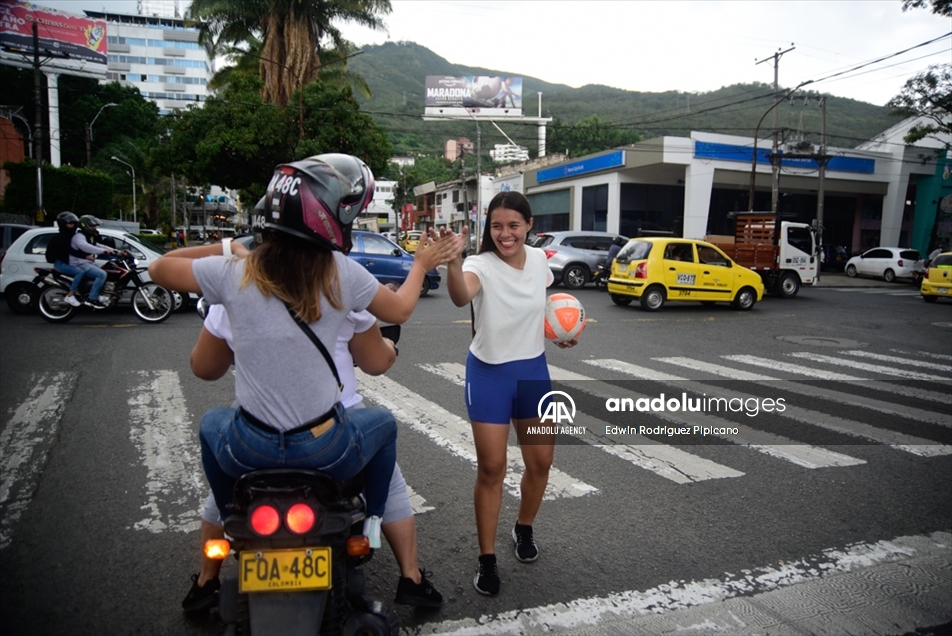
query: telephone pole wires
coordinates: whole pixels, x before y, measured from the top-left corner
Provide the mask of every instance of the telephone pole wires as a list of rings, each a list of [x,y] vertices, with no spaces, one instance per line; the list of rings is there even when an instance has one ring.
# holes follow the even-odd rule
[[[772,170],[772,187],[771,208],[773,213],[777,213],[779,194],[779,165],[775,158],[778,152],[778,112],[776,108],[779,103],[778,97],[779,87],[778,83],[779,75],[779,62],[781,57],[786,53],[796,49],[792,42],[791,47],[785,50],[779,50],[769,57],[759,61],[755,62],[755,66],[772,59],[774,70],[773,93],[774,104],[773,109],[772,158],[771,160]]]

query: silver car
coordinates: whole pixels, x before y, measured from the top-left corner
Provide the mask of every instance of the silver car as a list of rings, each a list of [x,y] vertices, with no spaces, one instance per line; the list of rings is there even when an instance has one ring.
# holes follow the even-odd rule
[[[571,289],[579,289],[592,280],[592,275],[599,263],[605,260],[614,238],[621,236],[610,232],[589,231],[554,231],[537,234],[528,241],[530,245],[544,250],[548,259],[548,263],[556,282],[561,282],[564,287]],[[623,241],[627,242],[628,238],[622,236]]]

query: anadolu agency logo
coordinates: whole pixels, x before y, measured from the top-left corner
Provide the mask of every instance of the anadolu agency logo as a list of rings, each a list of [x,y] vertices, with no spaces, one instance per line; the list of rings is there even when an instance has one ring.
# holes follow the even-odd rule
[[[586,430],[584,426],[573,426],[576,413],[576,406],[572,397],[563,391],[551,391],[542,396],[538,403],[537,411],[541,426],[533,427],[528,427],[528,434],[549,435],[561,434],[570,435],[584,434]]]

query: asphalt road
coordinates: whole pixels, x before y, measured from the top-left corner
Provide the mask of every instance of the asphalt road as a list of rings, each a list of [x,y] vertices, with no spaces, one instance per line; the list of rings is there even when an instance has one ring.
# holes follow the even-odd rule
[[[528,566],[515,561],[508,536],[519,502],[507,486],[497,543],[503,590],[497,598],[481,597],[471,587],[477,555],[471,496],[474,474],[459,372],[470,340],[469,311],[453,307],[443,288],[422,299],[401,337],[399,362],[384,378],[365,378],[364,397],[394,410],[400,421],[399,462],[415,495],[421,562],[444,597],[444,608],[426,613],[397,606],[406,633],[659,633],[689,627],[694,631],[757,632],[754,615],[769,615],[780,633],[896,633],[952,621],[952,487],[952,303],[925,304],[908,284],[889,286],[805,289],[795,300],[766,299],[750,312],[673,302],[656,314],[613,305],[604,293],[591,289],[577,291],[590,320],[576,349],[547,348],[548,363],[579,402],[586,433],[560,439],[550,492],[534,527],[543,556]],[[198,459],[197,420],[205,410],[232,401],[233,378],[207,384],[190,376],[187,357],[201,324],[197,314],[177,314],[161,325],[145,325],[128,313],[83,314],[64,326],[10,313],[0,310],[0,454],[3,470],[0,512],[0,615],[5,634],[218,634],[219,625],[185,620],[179,605],[198,566],[197,512],[206,491]],[[605,391],[649,396],[721,389],[789,399],[790,414],[700,416],[700,424],[736,427],[744,434],[673,442],[665,433],[632,440],[608,440],[597,432],[605,423],[669,427],[680,421],[678,413],[598,414]],[[398,571],[385,547],[367,568],[371,593],[388,602],[394,594]],[[900,567],[899,584],[812,589],[860,573],[869,581],[886,566]],[[688,613],[733,608],[732,602],[746,606],[711,618]],[[767,601],[794,590],[805,596],[771,606]],[[878,598],[883,589],[904,602],[892,609]],[[743,614],[759,602],[762,614]],[[662,628],[645,620],[672,620]]]

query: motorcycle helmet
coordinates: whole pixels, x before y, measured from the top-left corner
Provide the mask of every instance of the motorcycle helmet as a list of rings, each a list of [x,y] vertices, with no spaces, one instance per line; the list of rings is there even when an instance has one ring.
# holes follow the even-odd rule
[[[346,241],[344,230],[369,204],[373,197],[374,181],[370,169],[355,156],[329,153],[278,166],[268,187],[266,195],[263,228],[291,235],[331,249],[343,250]]]
[[[95,231],[95,228],[102,225],[102,222],[96,217],[92,215],[86,215],[80,216],[79,221],[80,225],[85,229]]]
[[[65,211],[58,214],[56,218],[56,222],[59,229],[62,231],[69,229],[65,226],[69,223],[79,224],[79,219],[73,212]]]

